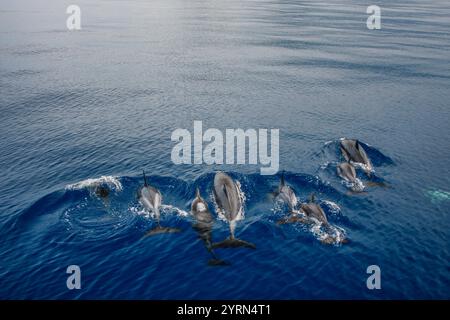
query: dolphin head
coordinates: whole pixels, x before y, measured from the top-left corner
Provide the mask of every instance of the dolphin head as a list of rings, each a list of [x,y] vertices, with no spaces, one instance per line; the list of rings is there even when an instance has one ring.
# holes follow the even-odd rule
[[[102,198],[106,198],[108,197],[110,192],[109,188],[106,187],[102,185],[95,187],[95,193],[98,197]]]
[[[207,204],[201,196],[200,193],[198,186],[196,189],[196,195],[192,203],[191,208],[192,212],[194,213],[206,211],[208,210],[208,208]]]

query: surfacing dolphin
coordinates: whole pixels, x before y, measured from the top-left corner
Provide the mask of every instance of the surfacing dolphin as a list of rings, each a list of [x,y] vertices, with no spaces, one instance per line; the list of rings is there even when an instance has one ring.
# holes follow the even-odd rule
[[[311,194],[310,198],[308,203],[306,203],[302,204],[300,210],[309,218],[313,218],[319,222],[324,224],[326,226],[330,225],[329,224],[326,216],[325,213],[319,204],[315,202],[315,198],[314,194]]]
[[[310,198],[308,203],[302,204],[300,211],[301,210],[307,216],[310,221],[314,222],[314,220],[322,224],[325,228],[325,230],[331,230],[332,228],[327,219],[326,215],[322,208],[319,204],[315,202],[315,195],[311,194]],[[320,241],[325,244],[330,244],[338,242],[341,243],[348,243],[347,238],[339,239],[329,233],[328,235]]]
[[[245,247],[255,249],[256,247],[254,244],[235,238],[234,233],[236,225],[236,221],[242,208],[242,202],[235,182],[226,174],[222,172],[219,172],[215,174],[213,191],[215,202],[229,223],[230,229],[230,237],[221,242],[212,245],[213,248],[241,247]]]
[[[298,216],[299,211],[297,210],[298,200],[293,189],[288,185],[287,185],[285,181],[284,174],[282,174],[278,188],[275,192],[276,199],[280,199],[281,200],[288,205],[289,211],[289,216],[285,218],[278,221],[277,224],[281,224],[297,222],[304,222],[305,219]]]
[[[342,139],[340,142],[340,148],[342,153],[344,157],[348,162],[352,162],[362,164],[365,172],[369,178],[373,170],[373,166],[368,156],[363,147],[358,140],[346,139]]]
[[[348,162],[344,162],[337,165],[337,172],[340,177],[345,181],[350,184],[350,187],[353,192],[362,192],[364,189],[364,184],[358,179],[356,175],[356,171],[352,164]]]
[[[138,194],[139,200],[144,207],[149,211],[153,211],[155,215],[157,222],[157,226],[146,233],[144,237],[163,233],[171,233],[180,232],[181,230],[177,228],[161,227],[160,222],[160,209],[162,198],[160,191],[154,187],[149,185],[146,178],[144,170],[143,172],[144,186],[140,188]]]
[[[102,184],[99,184],[95,186],[94,190],[93,190],[95,194],[103,203],[106,208],[109,208],[110,206],[110,197],[109,197],[111,189],[106,185]]]
[[[228,265],[228,263],[222,260],[218,259],[212,248],[212,236],[213,218],[209,210],[208,205],[205,200],[201,196],[198,187],[196,191],[196,196],[192,203],[191,207],[191,211],[195,219],[195,223],[193,223],[192,227],[198,234],[199,238],[203,241],[206,248],[213,258],[208,261],[209,265],[213,266]]]
[[[97,196],[104,199],[108,197],[110,192],[109,188],[103,185],[100,185],[96,187],[94,191]]]
[[[280,199],[287,204],[291,213],[295,210],[298,203],[298,200],[293,190],[290,186],[286,184],[283,173],[280,180],[280,183],[278,189],[275,193],[277,198]]]
[[[321,206],[317,203],[316,203],[314,194],[311,194],[310,198],[308,203],[303,203],[301,206],[299,211],[293,211],[289,217],[278,221],[278,224],[282,224],[299,222],[305,224],[319,224],[323,226],[327,236],[320,240],[325,244],[342,243],[346,243],[349,241],[346,239],[340,239],[332,234],[333,228],[329,223],[325,213]]]

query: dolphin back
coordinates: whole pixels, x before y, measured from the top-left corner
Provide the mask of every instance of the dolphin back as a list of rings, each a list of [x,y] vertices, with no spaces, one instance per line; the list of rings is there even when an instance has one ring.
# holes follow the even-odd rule
[[[160,192],[156,188],[149,186],[141,188],[139,196],[140,196],[140,200],[146,209],[150,210],[154,210],[157,213],[159,213],[159,208],[161,204],[162,200],[162,197]]]
[[[324,212],[320,205],[313,203],[309,203],[307,204],[303,204],[301,208],[304,213],[309,217],[312,217],[323,223],[328,224],[328,221]]]
[[[281,200],[288,204],[290,210],[294,210],[297,205],[298,201],[296,196],[295,193],[292,188],[287,185],[284,185],[280,190],[280,192],[278,196]]]
[[[362,160],[357,149],[356,148],[357,143],[356,140],[345,139],[340,142],[340,147],[343,155],[347,161],[361,162]]]
[[[228,175],[222,172],[218,172],[215,176],[214,181],[214,195],[217,205],[223,210],[226,217],[229,221],[235,220],[238,215],[242,205],[241,201],[236,184]]]
[[[358,140],[345,139],[340,142],[340,147],[343,155],[347,161],[351,161],[360,163],[364,164],[369,167],[370,170],[372,167],[372,165],[370,160],[362,145],[360,144]]]

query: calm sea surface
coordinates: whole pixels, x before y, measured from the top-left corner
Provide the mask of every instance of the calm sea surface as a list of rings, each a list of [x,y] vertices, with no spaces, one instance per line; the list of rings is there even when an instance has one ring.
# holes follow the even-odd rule
[[[382,30],[368,30],[366,25],[368,1],[235,1],[166,0],[156,1],[76,1],[81,8],[82,30],[69,32],[66,28],[66,7],[75,1],[21,0],[2,0],[0,6],[0,235],[0,299],[362,299],[450,299],[450,177],[449,173],[450,65],[450,3],[446,1],[376,1],[382,10]],[[194,120],[203,120],[203,128],[280,128],[280,174],[261,177],[258,165],[174,165],[171,160],[171,131],[184,127],[192,132]],[[236,236],[256,244],[257,249],[217,249],[216,254],[231,265],[214,267],[208,265],[209,254],[191,223],[190,204],[198,186],[216,218],[212,195],[214,171],[223,170],[239,181],[245,201],[245,218],[237,223]],[[322,245],[320,230],[300,224],[278,226],[275,222],[287,214],[286,208],[270,200],[268,194],[277,187],[282,172],[303,203],[313,191],[336,232],[344,234],[350,242],[342,245]],[[351,195],[336,173],[336,165],[342,160],[338,147],[341,137],[359,138],[376,167],[374,180],[389,187],[368,187],[365,194]],[[156,223],[137,201],[136,192],[142,183],[141,172],[145,168],[151,183],[163,193],[162,224],[182,228],[182,233],[141,238]],[[82,290],[66,289],[66,267],[72,264],[81,266]],[[367,290],[367,266],[378,265],[381,269],[381,290]],[[228,224],[217,217],[211,235],[216,243],[228,236]],[[107,201],[98,198],[92,188],[99,182],[113,189]],[[368,180],[361,171],[357,172],[363,183]]]

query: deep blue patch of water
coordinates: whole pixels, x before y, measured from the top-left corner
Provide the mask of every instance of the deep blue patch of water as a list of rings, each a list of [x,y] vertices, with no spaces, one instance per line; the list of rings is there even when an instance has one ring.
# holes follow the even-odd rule
[[[365,26],[367,1],[312,2],[286,1],[77,1],[82,10],[82,31],[67,32],[65,26],[67,4],[52,0],[26,1],[5,1],[0,6],[0,125],[2,178],[0,182],[0,299],[110,299],[338,299],[450,299],[449,231],[450,227],[449,129],[450,73],[450,5],[445,1],[378,1],[382,9],[382,30],[368,30]],[[192,131],[194,120],[202,120],[205,128],[280,128],[280,172],[273,176],[260,176],[258,166],[174,165],[170,160],[172,131],[181,127]],[[237,223],[236,236],[255,244],[257,249],[216,249],[216,254],[230,265],[213,267],[208,265],[209,254],[195,229],[189,210],[197,186],[214,213],[213,241],[221,241],[229,235],[228,224],[217,217],[212,198],[212,182],[216,170],[224,170],[239,182],[245,199],[244,219]],[[350,241],[341,245],[323,245],[320,230],[300,224],[278,226],[276,222],[288,214],[286,208],[269,197],[280,181],[281,171],[303,203],[314,192],[333,227]],[[336,173],[336,166],[342,159],[338,146],[340,137],[360,138],[375,166],[373,181],[384,186],[368,186],[363,194],[351,194]],[[142,238],[146,231],[156,225],[152,216],[141,207],[136,196],[143,168],[163,196],[162,224],[181,228],[183,232]],[[82,289],[70,291],[66,286],[66,268],[73,263],[82,267]],[[367,267],[374,264],[381,267],[381,290],[366,289]],[[98,197],[93,189],[98,182],[113,189],[107,201]],[[358,177],[366,184],[369,179],[358,169]]]

